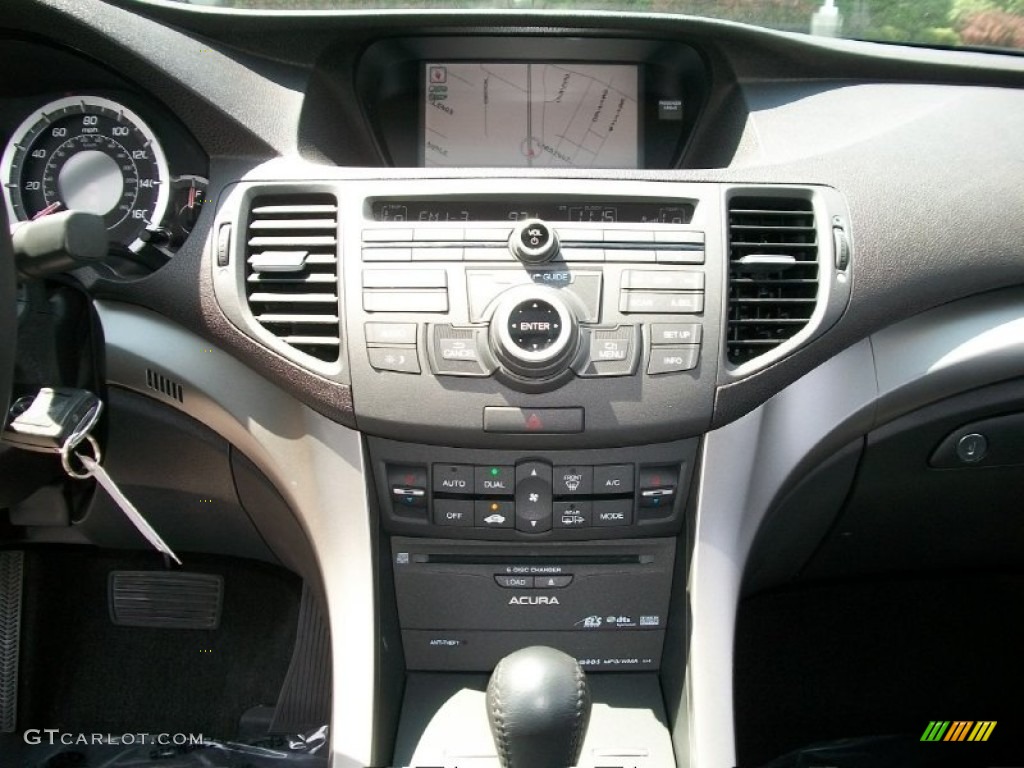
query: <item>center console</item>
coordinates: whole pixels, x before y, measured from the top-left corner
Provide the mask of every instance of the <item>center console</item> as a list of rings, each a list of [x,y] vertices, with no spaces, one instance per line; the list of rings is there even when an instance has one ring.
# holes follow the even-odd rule
[[[670,746],[657,691],[667,675],[678,690],[687,629],[684,533],[702,436],[711,427],[716,391],[812,339],[833,321],[848,296],[845,212],[834,192],[809,188],[737,189],[721,184],[566,179],[420,178],[245,184],[231,193],[219,231],[215,287],[222,306],[239,328],[325,380],[349,385],[381,534],[381,607],[394,621],[390,638],[400,646],[406,676],[396,755],[429,764],[454,737],[469,755],[473,733],[486,732],[480,677],[517,649],[540,645],[566,652],[592,675],[601,749],[617,750],[631,738],[609,728],[623,710],[647,713],[633,727],[660,756],[636,765],[663,765]]]
[[[522,194],[437,196],[385,190],[366,199],[359,238],[358,280],[349,272],[347,291],[352,373],[360,426],[374,435],[366,440],[384,530],[392,536],[390,551],[406,666],[412,671],[489,672],[503,656],[528,645],[546,645],[567,652],[589,671],[652,671],[660,668],[679,533],[698,449],[697,435],[707,427],[717,370],[723,275],[718,231],[706,224],[717,219],[718,201],[682,187],[643,185],[644,195],[605,194],[598,183],[583,190],[567,184],[563,196]]]

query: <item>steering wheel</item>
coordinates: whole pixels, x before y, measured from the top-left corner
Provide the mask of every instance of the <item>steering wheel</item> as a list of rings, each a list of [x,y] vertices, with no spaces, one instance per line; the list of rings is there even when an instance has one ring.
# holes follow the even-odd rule
[[[0,425],[1,427],[8,411],[15,361],[15,345],[17,332],[16,285],[14,257],[7,216],[6,207],[0,203],[0,409]]]

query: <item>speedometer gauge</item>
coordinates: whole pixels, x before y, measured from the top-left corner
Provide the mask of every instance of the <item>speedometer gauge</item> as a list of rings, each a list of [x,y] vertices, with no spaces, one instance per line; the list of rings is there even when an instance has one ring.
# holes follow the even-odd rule
[[[150,128],[131,110],[111,100],[98,97],[68,97],[49,103],[29,116],[15,131],[6,148],[0,166],[11,220],[28,220],[65,210],[79,210],[104,216],[111,241],[137,251],[143,246],[142,231],[149,226],[157,226],[164,219],[169,197],[169,171],[162,148]]]

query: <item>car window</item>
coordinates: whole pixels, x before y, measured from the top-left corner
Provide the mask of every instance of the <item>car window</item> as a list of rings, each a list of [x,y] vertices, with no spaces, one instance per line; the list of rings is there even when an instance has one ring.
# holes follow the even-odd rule
[[[175,0],[197,6],[287,11],[306,10],[429,9],[469,10],[484,9],[575,11],[617,11],[690,15],[734,21],[785,31],[827,36],[943,47],[958,46],[999,50],[1024,50],[1024,0],[587,0],[583,2],[576,0]]]

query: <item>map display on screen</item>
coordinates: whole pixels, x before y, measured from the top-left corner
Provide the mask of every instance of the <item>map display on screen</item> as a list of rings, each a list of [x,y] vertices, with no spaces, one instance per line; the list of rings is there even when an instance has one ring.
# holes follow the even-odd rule
[[[639,159],[639,74],[637,65],[558,63],[429,62],[424,65],[422,158],[424,166],[508,166],[601,168],[637,168]]]

